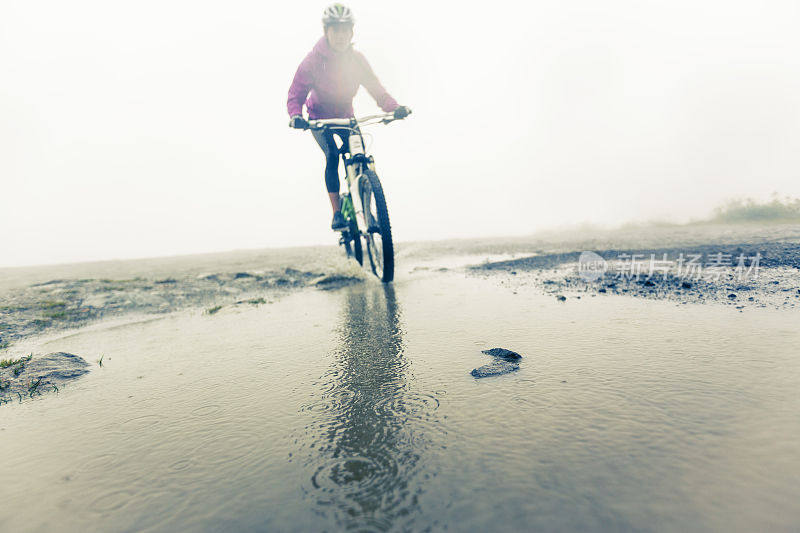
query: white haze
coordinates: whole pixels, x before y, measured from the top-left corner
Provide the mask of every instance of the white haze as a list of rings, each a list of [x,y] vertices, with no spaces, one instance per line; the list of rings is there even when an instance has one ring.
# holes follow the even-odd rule
[[[557,2],[350,2],[357,18],[355,41],[392,95],[415,111],[408,121],[373,128],[373,150],[387,194],[397,240],[521,234],[553,226],[586,222],[605,224],[652,219],[683,221],[708,214],[714,206],[731,197],[767,198],[773,191],[800,196],[800,57],[799,2],[588,0]],[[0,3],[0,175],[2,190],[0,266],[178,254],[244,248],[333,243],[321,152],[308,133],[287,129],[286,94],[296,67],[321,34],[319,18],[325,2],[202,1],[8,0]],[[375,112],[375,104],[363,90],[356,99],[356,114]]]

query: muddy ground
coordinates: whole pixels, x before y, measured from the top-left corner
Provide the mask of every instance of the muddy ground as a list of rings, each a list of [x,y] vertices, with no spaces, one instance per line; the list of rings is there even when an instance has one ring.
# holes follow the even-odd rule
[[[672,300],[681,304],[704,303],[731,305],[741,310],[751,307],[800,308],[800,243],[778,242],[691,245],[680,247],[618,248],[546,253],[505,261],[489,262],[469,267],[470,275],[499,276],[500,282],[513,290],[522,286],[533,286],[563,301],[612,294],[644,298]]]

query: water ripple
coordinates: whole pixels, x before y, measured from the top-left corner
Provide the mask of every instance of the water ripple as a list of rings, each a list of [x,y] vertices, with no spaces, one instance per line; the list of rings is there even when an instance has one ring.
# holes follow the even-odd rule
[[[395,393],[380,399],[374,405],[374,410],[377,415],[382,418],[393,419],[413,419],[426,420],[430,419],[439,407],[440,403],[437,397],[433,394],[419,393],[405,393],[402,391],[395,391]]]
[[[118,429],[122,430],[126,433],[130,431],[136,432],[155,425],[159,423],[164,417],[160,415],[142,415],[144,416],[135,417],[127,420],[119,424]]]
[[[79,471],[86,472],[92,472],[100,470],[105,470],[111,468],[118,460],[118,454],[112,453],[97,455],[87,460],[79,467]]]
[[[103,494],[97,498],[90,504],[90,508],[94,511],[103,513],[118,510],[128,503],[135,494],[135,492],[128,490],[119,490]]]
[[[258,447],[253,444],[259,441],[259,436],[256,432],[245,427],[232,427],[206,439],[190,453],[191,457],[196,458],[197,462],[205,466],[216,466],[233,462],[241,463],[257,452]]]
[[[215,414],[219,412],[221,408],[219,405],[213,404],[209,404],[196,408],[191,412],[192,416],[199,417],[207,417]]]
[[[185,470],[192,466],[193,462],[192,459],[184,458],[173,463],[169,466],[169,470],[177,472]]]
[[[334,493],[340,497],[345,497],[379,491],[385,491],[396,479],[398,468],[396,461],[391,455],[385,453],[381,454],[374,454],[370,457],[355,455],[334,459],[324,464],[318,466],[311,478],[311,482],[314,488],[324,493]]]

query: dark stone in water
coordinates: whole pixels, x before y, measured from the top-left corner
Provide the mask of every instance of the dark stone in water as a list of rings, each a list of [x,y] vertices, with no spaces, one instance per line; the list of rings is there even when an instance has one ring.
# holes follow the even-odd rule
[[[507,349],[501,348],[493,348],[486,350],[482,350],[482,353],[495,357],[503,359],[507,361],[515,361],[520,359],[523,357],[517,353]]]
[[[503,360],[499,360],[472,370],[470,374],[476,378],[481,378],[506,374],[515,371],[519,369],[519,364]]]

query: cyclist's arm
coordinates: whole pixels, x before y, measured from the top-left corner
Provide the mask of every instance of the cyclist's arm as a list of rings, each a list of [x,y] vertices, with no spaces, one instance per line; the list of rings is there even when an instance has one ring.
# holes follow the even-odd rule
[[[290,117],[297,116],[302,116],[303,106],[312,87],[313,78],[311,72],[310,57],[307,56],[300,65],[296,72],[288,92],[287,110]]]
[[[360,84],[364,86],[372,97],[373,97],[380,108],[385,112],[392,112],[398,107],[398,103],[387,91],[380,82],[364,56],[360,52],[356,52],[360,68]]]

